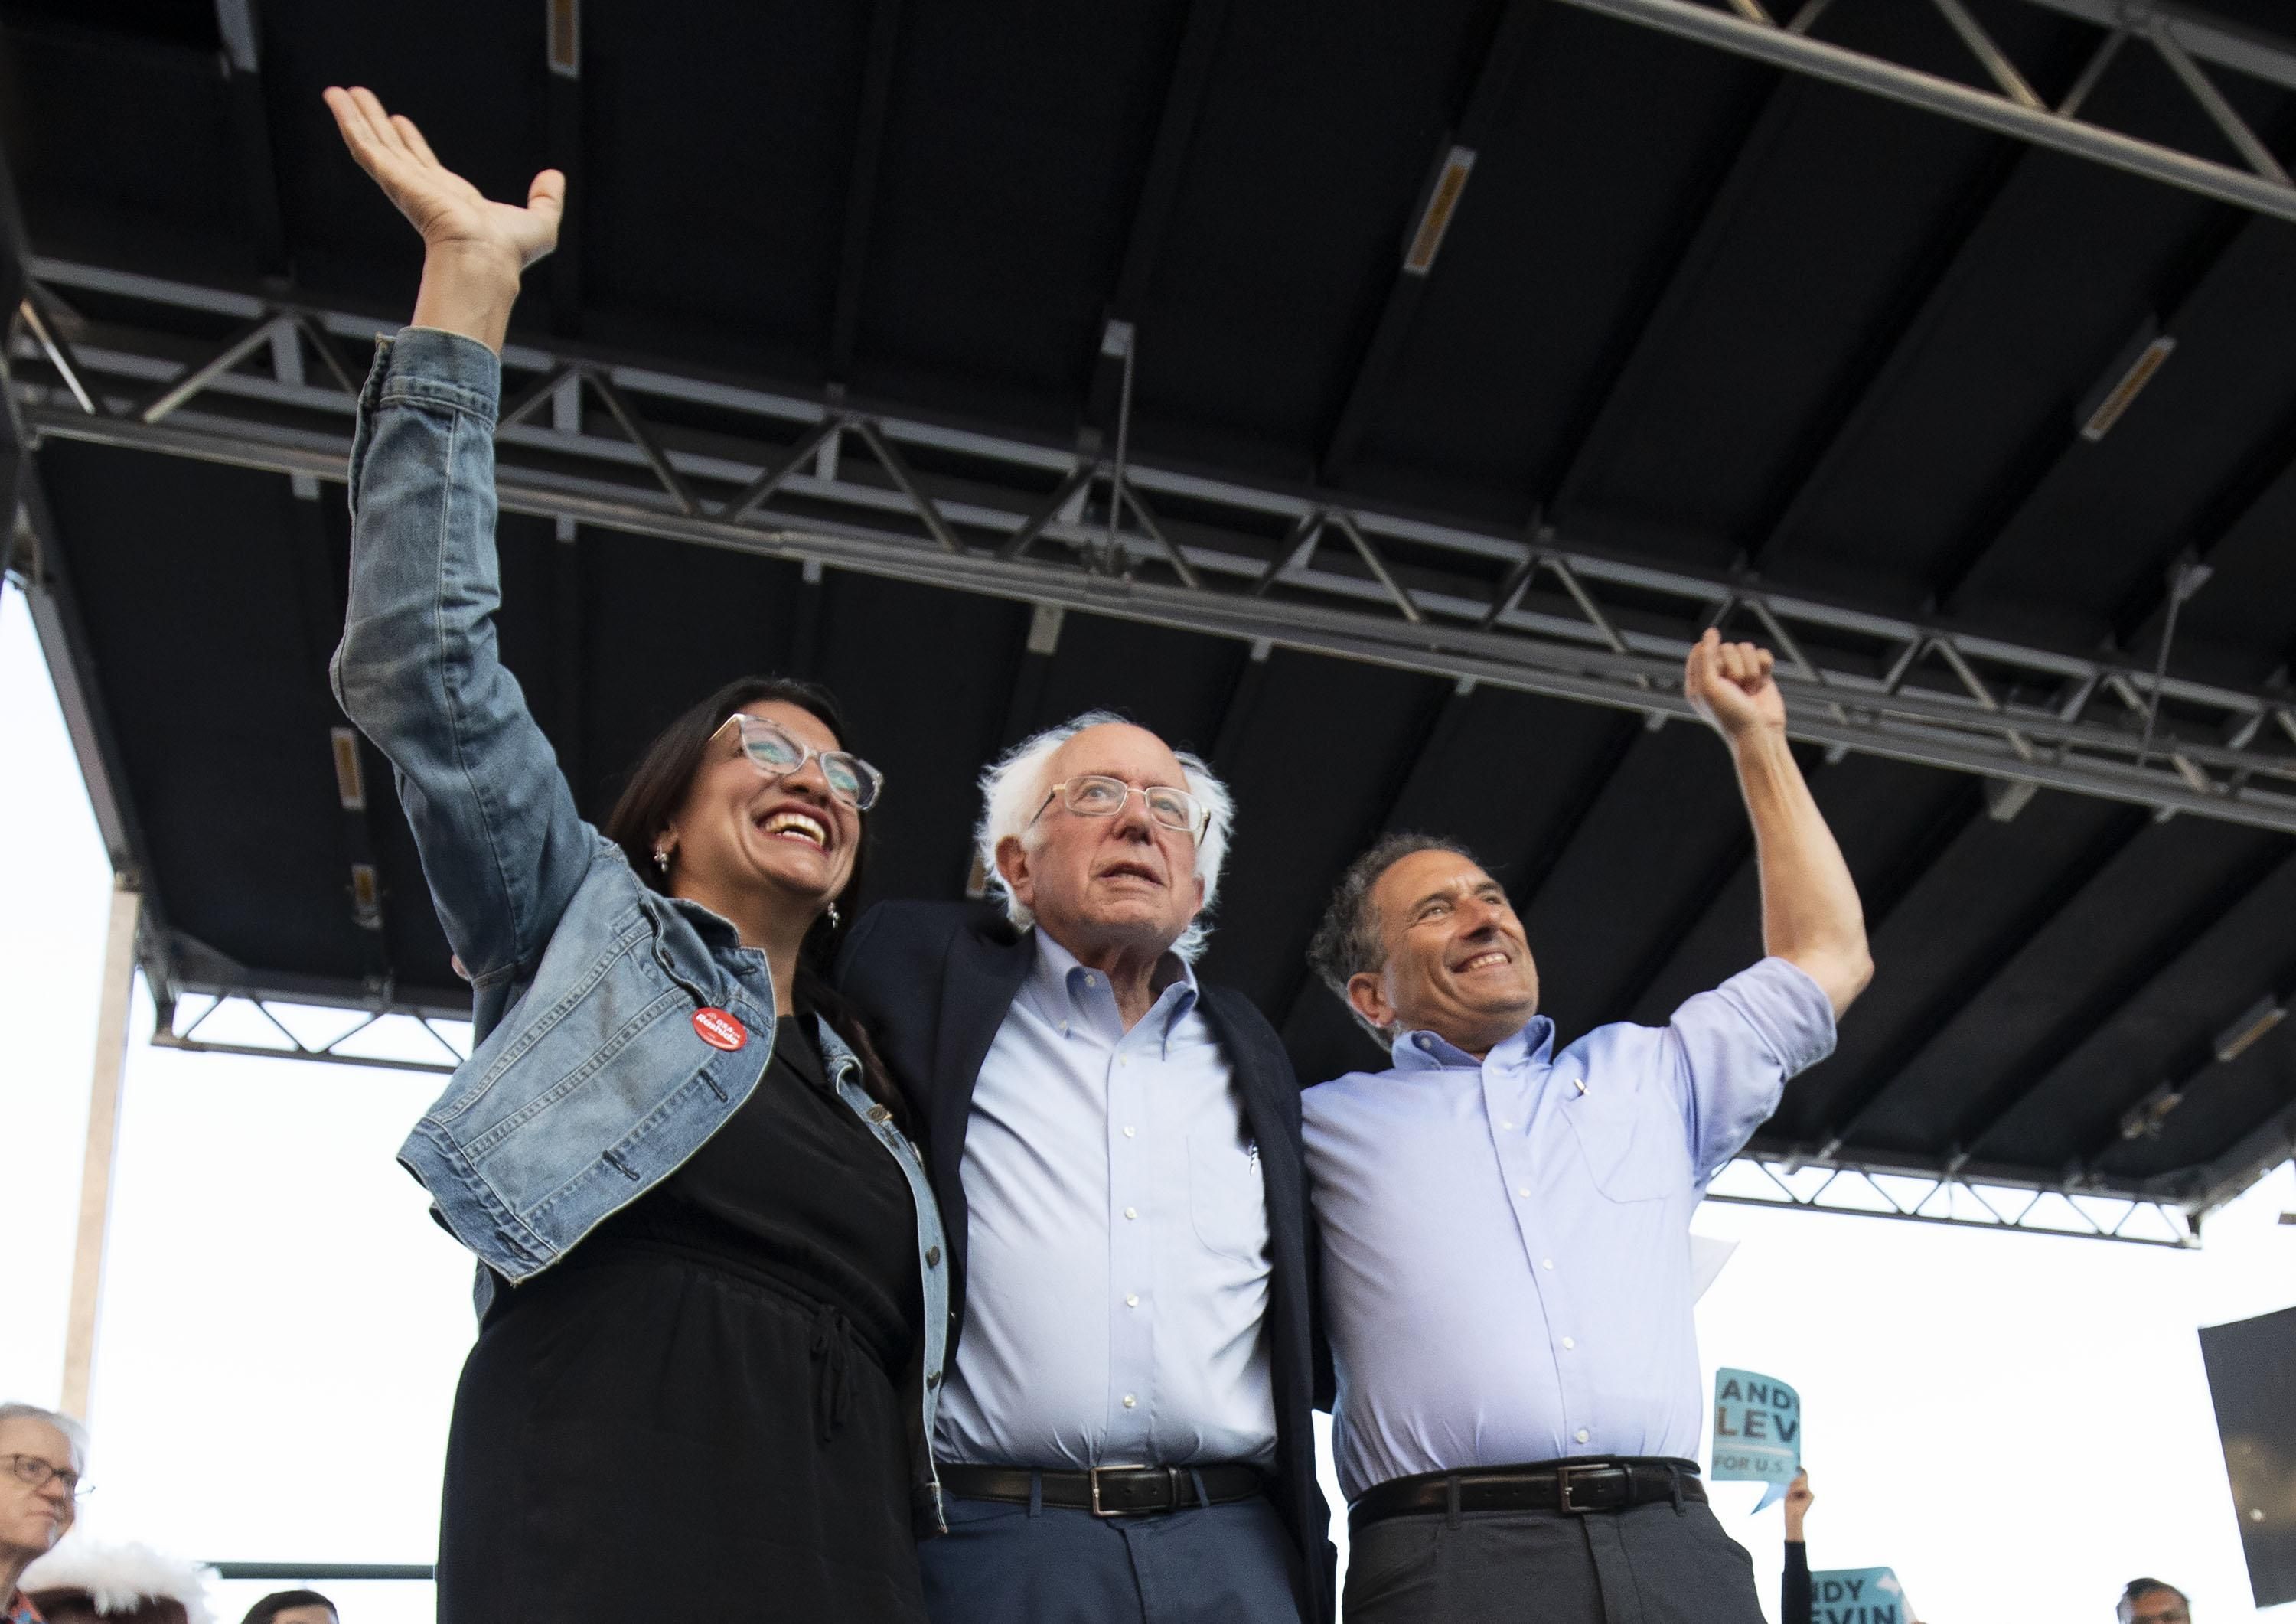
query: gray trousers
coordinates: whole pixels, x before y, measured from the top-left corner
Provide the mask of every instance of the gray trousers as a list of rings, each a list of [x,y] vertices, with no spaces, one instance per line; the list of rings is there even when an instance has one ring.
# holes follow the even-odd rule
[[[1414,1515],[1383,1519],[1352,1537],[1343,1602],[1344,1624],[1762,1624],[1749,1553],[1726,1535],[1706,1505],[1658,1503],[1621,1511],[1576,1515],[1529,1511]]]
[[[1263,1498],[1150,1515],[1101,1519],[1086,1510],[953,1498],[946,1505],[949,1533],[920,1543],[927,1613],[934,1624],[1300,1624],[1290,1579],[1290,1541],[1273,1506]]]

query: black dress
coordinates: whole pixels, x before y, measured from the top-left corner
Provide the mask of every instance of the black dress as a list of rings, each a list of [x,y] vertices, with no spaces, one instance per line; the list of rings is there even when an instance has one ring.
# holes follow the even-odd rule
[[[449,1435],[438,1580],[439,1624],[626,1624],[641,1620],[861,1621],[924,1620],[910,1512],[910,1423],[902,1380],[922,1333],[915,1218],[906,1182],[882,1146],[829,1087],[805,1020],[780,1020],[768,1070],[742,1108],[678,1170],[594,1231],[563,1261],[521,1287],[499,1286],[463,1374]]]

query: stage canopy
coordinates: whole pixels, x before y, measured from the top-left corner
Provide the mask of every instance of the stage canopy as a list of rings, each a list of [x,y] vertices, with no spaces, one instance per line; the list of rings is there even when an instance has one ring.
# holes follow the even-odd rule
[[[446,1015],[465,1008],[382,762],[343,733],[323,670],[342,612],[350,389],[413,299],[417,244],[340,146],[319,89],[364,82],[497,196],[553,163],[572,181],[565,247],[532,274],[507,357],[502,644],[591,816],[665,718],[734,673],[790,670],[832,683],[890,783],[871,865],[877,895],[964,896],[978,767],[1015,738],[1087,706],[1112,706],[1214,759],[1242,809],[1206,972],[1259,1001],[1310,1081],[1373,1057],[1301,956],[1338,868],[1383,829],[1464,838],[1511,887],[1562,1032],[1667,1012],[1759,953],[1751,848],[1722,747],[1678,700],[1681,651],[1710,622],[1778,649],[1803,759],[1864,893],[1879,972],[1829,1062],[1794,1084],[1754,1151],[1803,1200],[1836,1168],[1907,1207],[1945,1185],[2207,1209],[2288,1154],[2296,1093],[2296,194],[2275,154],[2296,152],[2296,58],[2278,5],[2218,0],[2210,17],[2085,1],[1427,0],[1413,6],[1173,0],[1125,6],[581,0],[496,4],[10,0],[0,5],[0,110],[25,286],[6,359],[29,455],[11,570],[30,594],[117,867],[145,898],[141,956],[168,1032],[201,994]]]

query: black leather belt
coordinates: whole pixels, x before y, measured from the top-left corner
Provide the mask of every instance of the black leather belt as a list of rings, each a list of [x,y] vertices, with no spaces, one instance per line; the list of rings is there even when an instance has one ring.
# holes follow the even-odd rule
[[[1032,1479],[1041,1482],[1041,1505],[1088,1511],[1100,1517],[1167,1513],[1201,1505],[1197,1485],[1201,1480],[1203,1498],[1215,1505],[1250,1500],[1264,1492],[1267,1479],[1258,1468],[1242,1464],[1213,1464],[1193,1467],[1108,1465],[1085,1471],[941,1464],[937,1470],[944,1492],[955,1497],[1028,1504],[1032,1501]]]
[[[1664,1457],[1590,1457],[1562,1461],[1407,1476],[1376,1484],[1353,1504],[1349,1518],[1351,1532],[1389,1517],[1449,1513],[1456,1484],[1456,1509],[1462,1513],[1536,1510],[1578,1515],[1621,1510],[1652,1502],[1708,1501],[1696,1463]]]

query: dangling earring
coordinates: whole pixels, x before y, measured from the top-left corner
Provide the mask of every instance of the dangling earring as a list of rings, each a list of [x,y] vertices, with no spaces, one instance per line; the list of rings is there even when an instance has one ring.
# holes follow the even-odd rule
[[[833,931],[839,928],[840,923],[840,915],[837,904],[832,901],[826,909],[826,916],[829,926]]]
[[[670,868],[670,854],[667,849],[658,845],[654,849],[652,855],[657,866],[660,873],[666,875]]]

